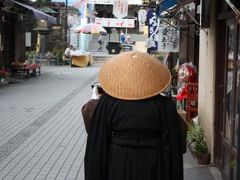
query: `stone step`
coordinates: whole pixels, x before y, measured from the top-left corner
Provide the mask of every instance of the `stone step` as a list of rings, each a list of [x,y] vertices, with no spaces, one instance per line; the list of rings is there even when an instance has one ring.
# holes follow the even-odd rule
[[[103,64],[112,57],[115,55],[93,55],[93,63],[92,64],[96,65],[97,64],[101,64],[99,65]]]
[[[99,35],[92,35],[91,38],[88,48],[87,52],[88,50],[89,52],[96,51],[97,51],[99,47],[99,43],[98,45],[97,41],[99,37]],[[147,36],[142,34],[127,34],[130,36],[131,40],[131,41],[135,41],[137,43],[139,41],[144,42],[144,44],[147,38]],[[113,32],[110,36],[110,41],[113,42],[119,42],[119,34],[118,34],[115,32]],[[105,36],[104,35],[103,41],[104,39],[104,43],[102,47],[104,52],[105,50],[106,52],[106,46],[108,43],[109,39],[109,35]]]

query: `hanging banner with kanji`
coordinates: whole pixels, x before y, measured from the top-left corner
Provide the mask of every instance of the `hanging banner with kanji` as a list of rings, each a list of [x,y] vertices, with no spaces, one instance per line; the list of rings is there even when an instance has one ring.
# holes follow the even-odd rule
[[[95,18],[95,24],[102,25],[100,26],[107,27],[111,27],[126,28],[134,28],[135,22],[134,24],[134,19],[125,19],[109,18]]]
[[[179,42],[180,34],[179,30],[175,28],[168,25],[161,25],[159,29],[159,36],[158,47],[158,51],[163,52],[179,52]]]
[[[113,6],[113,15],[120,19],[126,17],[128,14],[128,0],[115,0]]]
[[[147,42],[148,52],[155,51],[159,50],[158,49],[158,35],[159,21],[155,11],[153,10],[155,9],[149,9],[148,12],[147,16],[148,26],[148,38]]]

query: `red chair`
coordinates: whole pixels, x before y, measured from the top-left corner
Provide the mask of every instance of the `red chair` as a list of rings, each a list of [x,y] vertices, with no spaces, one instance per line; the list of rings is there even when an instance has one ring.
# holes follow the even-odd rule
[[[187,122],[190,122],[192,119],[193,118],[197,116],[198,114],[198,83],[188,83],[187,86],[187,90],[186,107],[186,118]]]

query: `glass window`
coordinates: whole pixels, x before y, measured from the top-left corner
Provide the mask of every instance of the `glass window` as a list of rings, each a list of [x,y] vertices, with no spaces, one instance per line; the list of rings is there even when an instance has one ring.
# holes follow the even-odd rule
[[[236,115],[234,131],[234,146],[237,147],[238,147],[238,134],[240,133],[239,130],[240,122],[239,124],[240,118],[240,30],[239,28],[238,37],[238,51],[237,56],[238,54],[237,61],[237,78],[236,76],[237,84],[236,90],[237,94],[237,99],[236,103],[237,101],[236,108]]]
[[[233,115],[233,107],[234,103],[233,94],[233,85],[234,87],[233,79],[234,73],[233,69],[234,65],[234,39],[235,26],[234,25],[230,25],[229,27],[228,25],[228,48],[227,70],[226,78],[227,78],[226,97],[226,110],[225,129],[225,138],[230,141],[230,134],[231,136],[230,130],[231,122]]]

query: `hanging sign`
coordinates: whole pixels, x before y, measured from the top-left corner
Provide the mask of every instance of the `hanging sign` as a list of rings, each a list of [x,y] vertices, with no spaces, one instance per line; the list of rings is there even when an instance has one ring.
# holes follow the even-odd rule
[[[111,27],[126,28],[134,28],[135,22],[134,24],[134,19],[124,19],[108,18],[95,18],[95,24],[102,25],[100,26],[107,27]]]
[[[159,27],[159,36],[158,51],[163,52],[179,52],[179,42],[180,34],[179,30],[173,27],[167,25],[163,25]]]
[[[117,17],[118,18],[123,18],[127,16],[128,14],[128,0],[115,0],[113,6],[113,15]]]
[[[147,17],[147,11],[144,9],[140,9],[138,12],[138,20],[140,25],[145,25],[145,24]]]
[[[147,42],[148,52],[155,51],[159,50],[158,49],[158,29],[159,23],[158,18],[155,11],[153,9],[149,9],[147,16],[148,26],[148,38]]]

